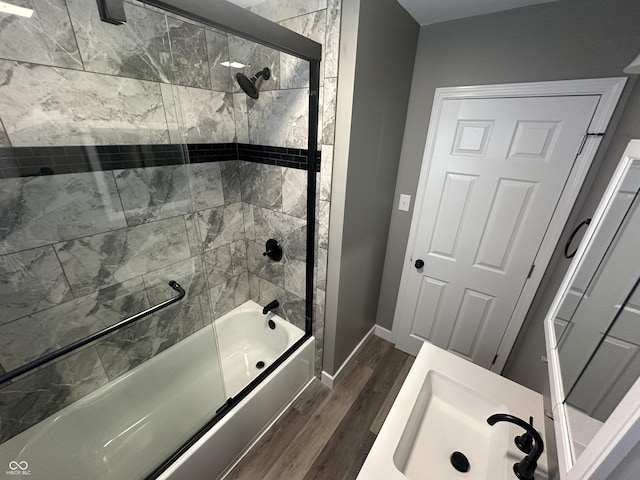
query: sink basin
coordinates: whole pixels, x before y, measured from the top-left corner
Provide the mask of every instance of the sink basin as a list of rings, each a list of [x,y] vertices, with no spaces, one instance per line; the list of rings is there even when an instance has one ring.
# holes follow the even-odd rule
[[[545,438],[542,396],[537,393],[442,349],[426,343],[422,347],[366,459],[357,480],[515,480],[513,465],[525,456],[514,444],[514,438],[523,433],[522,429],[510,423],[500,422],[492,427],[486,421],[489,416],[496,413],[511,414],[526,420],[533,415],[535,428]],[[461,452],[469,463],[468,472],[457,471],[452,464],[451,457],[454,452]],[[546,450],[539,460],[535,475],[536,480],[548,480]]]
[[[469,469],[463,477],[470,480],[478,480],[498,478],[503,456],[508,446],[508,439],[501,429],[494,429],[485,421],[492,413],[508,411],[506,406],[431,369],[426,376],[397,447],[393,458],[396,468],[409,479],[442,478],[457,473],[450,460],[452,453],[458,451],[465,455],[469,463]]]

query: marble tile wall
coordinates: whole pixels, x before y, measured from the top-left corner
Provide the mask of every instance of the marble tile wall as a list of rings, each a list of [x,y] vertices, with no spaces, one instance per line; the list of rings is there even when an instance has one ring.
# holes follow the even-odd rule
[[[94,0],[22,0],[20,4],[35,10],[30,19],[13,15],[3,15],[0,38],[0,146],[89,145],[236,142],[236,126],[232,92],[236,91],[229,66],[220,65],[229,59],[229,39],[226,33],[160,11],[133,0],[125,2],[126,24],[118,26],[102,22]]]
[[[213,163],[114,170],[49,176],[0,179],[0,369],[5,371],[175,294],[166,284],[170,276],[183,284],[189,293],[184,301],[96,344],[0,388],[0,419],[0,443],[160,352],[250,298],[264,304],[280,298],[280,315],[304,329],[304,290],[306,251],[306,172],[238,160]],[[244,142],[306,149],[307,94],[308,76],[303,65],[267,49],[247,45],[233,37],[131,0],[126,2],[128,22],[124,29],[96,21],[95,3],[89,0],[22,0],[38,7],[31,21],[11,17],[0,30],[0,146],[83,145]],[[325,59],[323,89],[337,77],[337,42],[325,38],[339,30],[340,0],[265,2],[276,20],[326,43]],[[231,70],[218,64],[245,50],[250,69],[267,63],[274,73],[271,83],[265,82],[257,103],[238,91]],[[267,238],[280,239],[286,254],[281,264],[268,264],[262,254]],[[322,339],[324,292],[317,288],[315,336]],[[326,125],[320,128],[323,154],[331,156],[333,140]],[[328,208],[331,173],[325,169],[319,173],[326,183],[322,201]],[[333,118],[331,104],[320,112],[329,122]],[[322,341],[316,351],[321,365]]]
[[[6,372],[176,295],[167,282],[174,278],[188,291],[185,300],[115,333],[49,367],[25,375],[0,388],[0,442],[8,438],[175,344],[250,298],[247,253],[239,160],[20,178],[0,179],[0,369]],[[74,368],[73,361],[85,363]],[[51,377],[57,384],[51,388]]]
[[[322,365],[322,345],[324,322],[324,308],[326,285],[326,267],[328,247],[329,218],[334,141],[341,12],[342,0],[267,0],[248,7],[251,11],[323,44],[323,60],[321,64],[321,81],[319,123],[319,148],[322,152],[321,170],[318,179],[318,188],[316,224],[316,281],[314,334],[318,340],[316,344],[316,375],[320,373]],[[247,99],[247,122],[249,126],[248,136],[251,142],[266,140],[284,142],[289,146],[298,145],[307,141],[301,126],[305,121],[304,117],[308,113],[303,105],[302,94],[298,94],[296,89],[308,87],[308,65],[285,54],[280,55],[280,92],[270,92],[261,105],[263,94],[257,103]],[[288,114],[293,114],[292,128],[287,132],[280,130],[280,126],[267,124],[268,111],[277,111],[277,104],[289,104]],[[299,212],[296,206],[292,211],[283,197],[283,213]],[[250,281],[252,292],[268,279],[261,282]],[[241,115],[236,111],[237,119]]]

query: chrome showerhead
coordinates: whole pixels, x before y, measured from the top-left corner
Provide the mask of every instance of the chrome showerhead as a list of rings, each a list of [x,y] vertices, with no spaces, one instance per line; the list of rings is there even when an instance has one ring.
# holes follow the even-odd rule
[[[236,73],[236,79],[239,85],[244,92],[249,96],[254,99],[259,99],[259,93],[257,85],[258,80],[261,76],[264,80],[268,80],[270,77],[270,72],[269,68],[265,67],[264,69],[256,73],[253,77],[249,78],[243,73]]]

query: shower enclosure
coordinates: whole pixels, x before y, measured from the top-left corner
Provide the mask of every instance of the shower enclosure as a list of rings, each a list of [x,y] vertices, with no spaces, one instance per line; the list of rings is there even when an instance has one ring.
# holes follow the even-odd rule
[[[0,8],[0,465],[9,475],[30,474],[32,478],[115,478],[119,458],[128,455],[141,460],[125,474],[131,478],[155,478],[228,413],[312,336],[317,173],[321,161],[317,146],[320,49],[318,44],[222,0],[211,1],[11,0]],[[260,311],[248,328],[263,329],[272,316],[298,328],[274,327],[291,333],[275,354],[255,362],[249,338],[230,354],[219,326],[235,312],[265,306],[276,299],[280,306],[264,316]],[[276,261],[265,243],[272,238],[282,246],[282,258]],[[82,458],[54,459],[67,451],[82,451]],[[46,437],[50,428],[64,429],[64,438]],[[38,446],[38,460],[20,457]],[[230,370],[241,372],[230,382]]]

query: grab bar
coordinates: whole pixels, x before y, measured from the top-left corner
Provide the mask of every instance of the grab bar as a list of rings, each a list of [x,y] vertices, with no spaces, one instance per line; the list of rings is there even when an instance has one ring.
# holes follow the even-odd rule
[[[177,282],[171,280],[168,285],[173,289],[178,292],[178,295],[145,310],[112,325],[68,345],[52,352],[42,356],[37,359],[4,374],[0,376],[0,384],[4,383],[67,354],[92,342],[137,321],[181,300],[185,296],[186,292]]]

